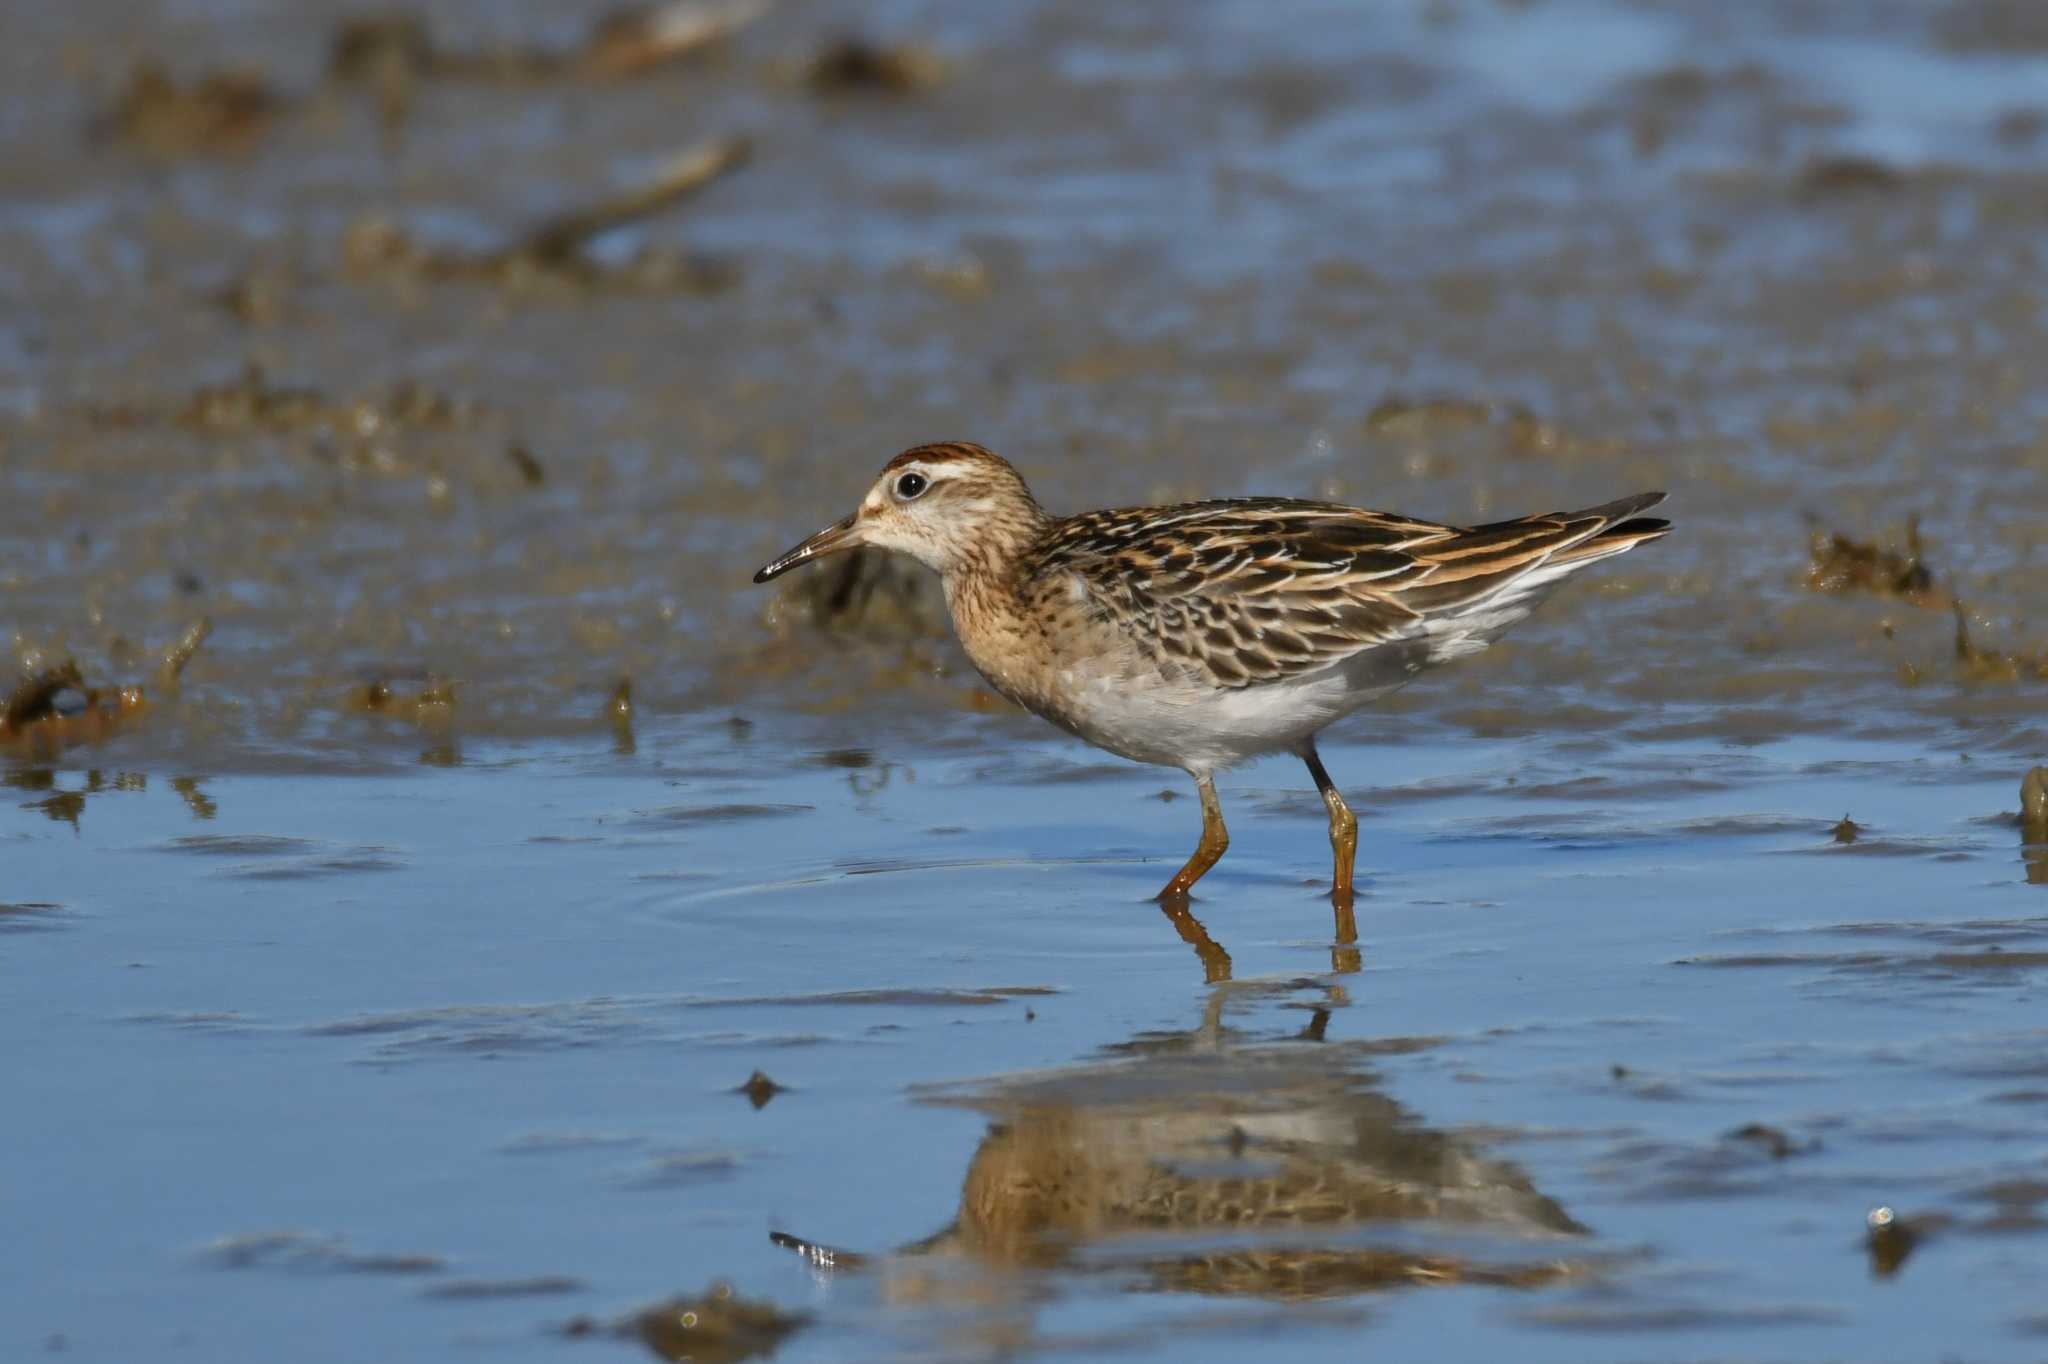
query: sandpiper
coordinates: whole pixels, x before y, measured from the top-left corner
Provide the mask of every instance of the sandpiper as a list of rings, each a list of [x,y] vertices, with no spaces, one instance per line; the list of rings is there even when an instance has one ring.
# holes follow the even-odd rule
[[[1582,568],[1666,534],[1669,522],[1639,515],[1665,498],[1651,491],[1590,508],[1463,528],[1337,504],[1282,498],[1236,498],[1055,516],[1042,509],[1011,464],[975,443],[947,442],[912,447],[889,461],[854,513],[813,535],[758,571],[757,584],[829,553],[867,544],[908,554],[939,573],[956,633],[974,666],[1005,698],[1123,758],[1185,769],[1195,781],[1205,819],[1198,847],[1160,893],[1163,903],[1179,902],[1224,853],[1228,838],[1213,780],[1218,772],[1257,755],[1287,750],[1302,757],[1327,806],[1334,861],[1332,896],[1347,912],[1352,896],[1357,823],[1317,754],[1316,735],[1333,721],[1439,664],[1480,651],[1530,613],[1559,581]]]

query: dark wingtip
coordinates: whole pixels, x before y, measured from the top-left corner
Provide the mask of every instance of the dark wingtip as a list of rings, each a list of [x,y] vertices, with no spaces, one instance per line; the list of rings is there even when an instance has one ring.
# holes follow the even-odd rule
[[[1629,519],[1666,501],[1668,494],[1661,490],[1641,493],[1623,498],[1589,509],[1580,515],[1603,515],[1616,522]]]

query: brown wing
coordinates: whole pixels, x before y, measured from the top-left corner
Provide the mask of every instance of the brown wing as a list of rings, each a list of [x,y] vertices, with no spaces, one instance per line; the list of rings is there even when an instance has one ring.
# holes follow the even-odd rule
[[[1663,497],[1647,494],[1579,512],[1550,514],[1468,529],[1326,503],[1276,499],[1238,499],[1084,514],[1056,524],[1033,569],[1048,579],[1070,572],[1084,585],[1092,610],[1135,640],[1158,665],[1191,667],[1222,686],[1248,686],[1317,671],[1365,649],[1427,633],[1432,621],[1471,609],[1548,566],[1575,566],[1663,533],[1666,522],[1626,520]]]

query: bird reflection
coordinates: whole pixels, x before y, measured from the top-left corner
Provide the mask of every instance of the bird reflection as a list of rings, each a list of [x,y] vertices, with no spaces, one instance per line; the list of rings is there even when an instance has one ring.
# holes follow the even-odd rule
[[[1231,980],[1232,962],[1227,951],[1212,939],[1203,925],[1193,917],[1186,905],[1161,901],[1162,911],[1183,941],[1193,947],[1203,966],[1205,983],[1213,985]]]
[[[1215,941],[1189,908],[1189,898],[1184,894],[1159,899],[1162,911],[1181,939],[1193,947],[1203,966],[1205,983],[1213,986],[1232,980],[1232,960],[1227,950]],[[1330,969],[1337,974],[1356,973],[1362,969],[1362,952],[1357,945],[1357,931],[1352,895],[1345,891],[1331,896],[1334,914]]]
[[[2032,768],[2022,781],[2020,819],[2021,853],[2026,866],[2026,880],[2033,884],[2048,885],[2048,766]]]
[[[778,1232],[774,1239],[827,1270],[873,1270],[896,1304],[994,1308],[988,1327],[1012,1347],[1029,1338],[1035,1270],[1103,1274],[1138,1292],[1176,1292],[1277,1301],[1322,1299],[1429,1284],[1543,1285],[1584,1272],[1583,1228],[1512,1163],[1489,1155],[1468,1138],[1432,1129],[1376,1088],[1367,1057],[1431,1045],[1427,1039],[1324,1042],[1329,1019],[1350,1002],[1341,983],[1298,980],[1219,984],[1210,990],[1197,1027],[1137,1036],[1076,1067],[1003,1080],[935,1100],[984,1113],[989,1125],[966,1170],[956,1218],[940,1232],[886,1256],[861,1256]],[[1237,1006],[1254,1000],[1309,1009],[1303,1029],[1248,1037],[1226,1021]],[[1182,936],[1208,941],[1196,924]]]

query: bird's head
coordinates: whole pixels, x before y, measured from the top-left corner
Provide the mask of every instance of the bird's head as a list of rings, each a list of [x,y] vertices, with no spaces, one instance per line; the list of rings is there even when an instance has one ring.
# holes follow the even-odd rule
[[[949,441],[910,448],[889,460],[853,514],[817,532],[758,570],[753,581],[761,583],[822,556],[863,545],[902,552],[946,576],[979,561],[995,562],[1043,525],[1045,517],[1020,476],[1004,459],[979,445]]]

